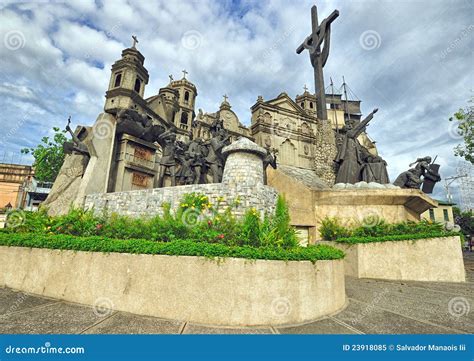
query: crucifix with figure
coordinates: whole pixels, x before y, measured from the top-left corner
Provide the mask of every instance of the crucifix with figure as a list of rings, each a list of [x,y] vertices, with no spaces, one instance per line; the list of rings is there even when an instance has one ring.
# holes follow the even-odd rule
[[[296,50],[297,54],[302,53],[306,48],[308,51],[310,56],[310,60],[314,70],[315,89],[317,100],[317,118],[323,120],[327,120],[327,114],[323,69],[329,55],[330,39],[331,24],[339,15],[338,10],[334,10],[330,15],[319,24],[318,23],[317,7],[314,5],[311,9],[312,32]]]

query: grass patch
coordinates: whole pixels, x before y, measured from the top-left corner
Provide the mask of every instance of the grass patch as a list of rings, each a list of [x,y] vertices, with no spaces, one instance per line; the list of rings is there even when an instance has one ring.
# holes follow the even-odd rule
[[[0,246],[11,246],[65,250],[143,254],[186,256],[201,256],[210,258],[223,257],[233,257],[237,258],[294,261],[310,261],[314,263],[319,260],[332,260],[341,259],[345,256],[342,251],[326,245],[322,245],[303,247],[296,247],[288,249],[273,247],[229,246],[217,243],[198,242],[190,240],[177,240],[169,242],[161,242],[138,239],[119,240],[98,236],[83,237],[68,235],[53,235],[34,233],[10,233],[0,232]]]

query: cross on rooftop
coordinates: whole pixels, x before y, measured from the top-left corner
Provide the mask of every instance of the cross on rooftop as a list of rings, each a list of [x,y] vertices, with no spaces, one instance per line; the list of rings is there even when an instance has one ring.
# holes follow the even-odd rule
[[[132,47],[135,48],[137,43],[139,42],[137,38],[137,36],[133,35],[132,36],[133,42]]]
[[[183,79],[186,79],[186,75],[189,73],[184,69],[183,71],[182,69],[183,75]]]
[[[225,93],[223,96],[225,102],[227,102],[228,97]]]

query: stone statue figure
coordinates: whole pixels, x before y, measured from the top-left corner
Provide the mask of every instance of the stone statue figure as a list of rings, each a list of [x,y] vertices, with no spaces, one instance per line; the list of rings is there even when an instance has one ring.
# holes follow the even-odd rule
[[[132,109],[121,109],[117,114],[117,124],[116,133],[119,134],[125,133],[136,137],[151,143],[155,142],[158,138],[165,130],[164,126],[153,124],[153,120],[145,115],[139,114],[136,110]]]
[[[224,129],[224,126],[223,121],[218,114],[217,118],[214,120],[210,126],[210,131],[212,136],[213,136],[219,133],[220,131]]]
[[[371,154],[365,147],[362,147],[365,154],[364,161],[361,172],[362,181],[364,181],[368,183],[373,182],[382,184],[386,184],[390,183],[388,174],[387,169],[387,164],[385,160],[380,156]]]
[[[157,141],[162,148],[162,156],[160,160],[160,169],[158,181],[158,187],[163,187],[164,183],[164,177],[167,171],[169,171],[171,179],[171,186],[176,186],[176,159],[178,147],[176,143],[176,134],[175,129],[169,129],[159,135]]]
[[[410,166],[411,168],[414,164],[415,167],[401,173],[396,179],[393,184],[402,188],[406,188],[419,189],[422,184],[426,181],[428,181],[433,184],[441,180],[441,178],[437,172],[432,170],[432,158],[428,156],[422,158],[418,158],[415,162],[411,163]],[[433,187],[431,187],[431,191],[428,192],[431,193]]]
[[[273,169],[277,169],[277,153],[275,149],[273,149],[273,155],[270,151],[270,147],[266,147],[266,149],[267,153],[263,159],[263,177],[264,185],[267,185],[267,177],[266,170],[269,165],[272,166]]]
[[[188,151],[191,161],[191,168],[193,172],[193,179],[192,183],[197,184],[204,183],[204,179],[203,175],[205,170],[205,159],[206,155],[204,149],[203,140],[199,138],[191,140],[189,144]]]
[[[361,180],[361,168],[363,163],[363,154],[362,147],[358,141],[357,138],[368,124],[378,110],[379,109],[374,109],[367,117],[354,127],[350,124],[345,125],[346,131],[335,161],[339,166],[336,179],[336,183],[348,183],[355,184]]]
[[[179,177],[180,183],[181,184],[186,185],[193,184],[195,175],[194,173],[192,164],[193,160],[190,155],[188,151],[185,151],[183,155],[178,159],[180,159],[181,167],[177,175]]]
[[[223,147],[230,144],[230,137],[225,129],[221,128],[210,140],[205,143],[208,148],[208,154],[206,158],[206,163],[211,171],[212,175],[212,182],[217,183],[221,182],[222,178],[225,160],[221,152]]]

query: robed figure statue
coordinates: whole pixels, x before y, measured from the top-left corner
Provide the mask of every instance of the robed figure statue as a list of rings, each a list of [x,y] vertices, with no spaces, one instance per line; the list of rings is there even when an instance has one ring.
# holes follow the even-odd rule
[[[362,147],[358,141],[357,138],[364,130],[366,126],[370,121],[378,110],[379,109],[374,109],[366,118],[354,127],[350,124],[345,125],[346,133],[343,140],[335,161],[339,166],[336,179],[336,183],[346,183],[355,184],[361,180],[361,167],[364,162],[364,156],[362,151]]]

